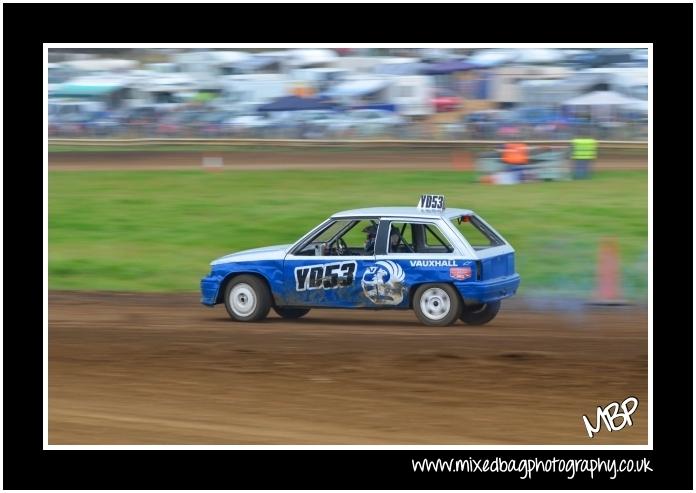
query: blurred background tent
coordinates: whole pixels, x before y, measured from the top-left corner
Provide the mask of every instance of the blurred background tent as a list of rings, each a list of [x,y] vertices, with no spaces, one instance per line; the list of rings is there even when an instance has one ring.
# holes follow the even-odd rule
[[[360,79],[343,82],[336,86],[325,92],[325,95],[331,97],[356,97],[363,96],[375,93],[383,89],[389,85],[391,81],[384,79]]]
[[[515,61],[520,64],[549,64],[561,62],[564,57],[563,53],[559,50],[553,49],[520,49],[518,55]]]
[[[428,64],[422,68],[422,74],[432,75],[449,74],[455,72],[470,70],[476,68],[477,66],[465,60],[450,60]]]
[[[262,112],[277,111],[292,111],[313,110],[332,109],[336,107],[336,103],[327,98],[314,97],[306,98],[295,96],[285,96],[277,99],[267,104],[263,105],[258,108],[258,111]]]
[[[596,91],[572,98],[563,102],[563,105],[568,106],[624,106],[643,102],[635,98],[628,97],[616,92],[610,91]]]
[[[563,102],[563,106],[574,108],[580,108],[584,109],[584,113],[588,116],[591,122],[603,122],[603,127],[618,127],[622,125],[613,117],[622,109],[629,109],[631,106],[647,104],[647,102],[634,98],[629,97],[613,91],[597,91],[572,98]],[[575,110],[576,115],[581,112]]]
[[[513,62],[517,59],[518,55],[517,50],[503,49],[487,49],[483,50],[480,50],[474,53],[467,61],[481,68],[491,68]]]
[[[643,100],[637,100],[636,102],[632,103],[626,105],[626,109],[637,112],[643,113],[647,113],[648,111],[648,102]]]

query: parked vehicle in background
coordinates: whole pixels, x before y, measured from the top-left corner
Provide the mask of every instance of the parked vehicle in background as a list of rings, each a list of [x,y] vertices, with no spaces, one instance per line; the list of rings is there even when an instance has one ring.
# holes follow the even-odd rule
[[[292,70],[291,77],[293,81],[307,85],[313,88],[315,93],[318,93],[326,90],[333,85],[337,83],[350,73],[347,69],[328,67],[318,67],[316,68],[304,68]]]
[[[569,117],[564,115],[557,109],[549,107],[524,106],[510,111],[510,118],[516,122],[525,129],[523,137],[528,138],[536,138],[545,139],[554,136],[561,138],[566,138],[570,136],[572,121]]]
[[[120,132],[123,127],[118,112],[112,111],[103,111],[93,113],[85,124],[85,129],[87,134],[100,137],[112,136]]]
[[[195,135],[199,135],[205,137],[220,137],[225,135],[226,131],[225,122],[237,116],[239,114],[232,111],[211,109],[210,111],[204,113],[196,120],[192,123],[192,130]]]
[[[476,51],[469,57],[467,61],[477,66],[484,68],[491,68],[500,66],[514,61],[518,56],[518,51],[511,49],[482,49]]]
[[[67,81],[75,75],[74,71],[70,69],[70,68],[59,63],[48,63],[48,91],[49,95],[61,84]]]
[[[67,136],[76,137],[86,135],[86,124],[90,118],[89,114],[81,113],[70,113],[64,115],[49,117],[49,135]]]
[[[341,118],[341,113],[330,110],[302,110],[293,112],[290,116],[296,131],[296,138],[313,138],[317,139],[330,137],[331,135],[328,129],[333,124]]]
[[[51,97],[54,98],[92,103],[100,103],[110,109],[114,109],[123,108],[129,105],[132,97],[132,90],[129,76],[92,75],[69,80],[54,87],[51,92]]]
[[[183,111],[174,112],[167,114],[159,121],[156,127],[156,134],[160,136],[168,136],[172,137],[179,136],[184,136],[191,133],[190,129],[194,122],[204,114],[200,111],[182,110]]]
[[[442,127],[446,138],[451,139],[465,139],[467,135],[468,127],[468,121],[466,115],[460,115],[458,119],[453,122],[448,123],[444,123]]]
[[[180,66],[181,71],[193,77],[202,85],[208,86],[207,89],[216,89],[220,88],[221,84],[220,76],[229,75],[235,73],[233,65],[249,59],[252,55],[248,53],[239,51],[215,50],[208,51],[197,51],[178,54],[173,57],[173,61]]]
[[[98,58],[89,58],[91,59],[70,60],[62,62],[61,65],[71,70],[76,75],[83,76],[87,76],[107,73],[112,76],[119,74],[124,74],[136,69],[139,64],[137,60]]]
[[[225,132],[238,137],[263,138],[295,138],[295,125],[289,112],[269,112],[265,113],[259,113],[240,115],[224,121]]]
[[[405,124],[404,118],[392,112],[380,110],[362,109],[364,110],[355,110],[348,113],[348,118],[352,120],[354,130],[358,135],[367,136],[393,132],[399,126]]]
[[[120,121],[125,128],[123,130],[129,133],[133,133],[138,136],[146,136],[155,135],[157,126],[159,119],[163,117],[163,113],[161,109],[154,105],[142,105],[128,108],[124,110],[120,115]]]
[[[449,112],[457,110],[462,105],[462,99],[453,91],[445,89],[437,89],[435,92],[435,97],[433,98],[433,102],[436,112]]]
[[[106,110],[106,106],[101,102],[64,99],[49,100],[48,107],[48,130],[50,135],[75,136],[83,135],[87,133],[87,123],[93,119],[95,115]]]
[[[86,113],[105,110],[105,105],[102,103],[94,101],[85,101],[57,98],[59,99],[48,99],[48,116],[62,116],[75,113]]]
[[[246,136],[252,134],[261,135],[264,131],[264,129],[268,128],[270,122],[266,116],[262,114],[243,114],[239,115],[236,115],[223,121],[221,125],[224,134],[237,137],[238,136]]]
[[[388,102],[396,105],[398,113],[403,116],[416,117],[420,117],[432,115],[435,111],[435,107],[433,103],[433,99],[435,92],[433,81],[430,76],[418,75],[410,75],[406,76],[395,76],[388,88]]]
[[[468,138],[479,139],[488,139],[495,138],[498,125],[504,114],[503,110],[482,110],[484,111],[473,112],[467,115],[464,120],[466,125]]]
[[[298,115],[294,115],[294,119],[297,125],[303,128],[305,138],[334,138],[341,135],[347,134],[352,125],[351,120],[347,117],[346,112],[323,110],[297,111]]]
[[[253,112],[259,106],[281,97],[289,95],[291,90],[291,81],[282,74],[246,74],[225,76],[220,79],[222,88],[217,104],[235,108],[238,112]]]
[[[164,111],[177,109],[185,105],[189,97],[196,93],[197,85],[195,81],[189,76],[185,74],[171,73],[159,73],[151,72],[150,75],[133,82],[133,87],[131,105],[133,106],[152,105]]]
[[[153,72],[161,74],[178,74],[182,73],[182,69],[180,65],[176,63],[170,62],[161,62],[157,63],[153,63],[145,64],[144,69]]]

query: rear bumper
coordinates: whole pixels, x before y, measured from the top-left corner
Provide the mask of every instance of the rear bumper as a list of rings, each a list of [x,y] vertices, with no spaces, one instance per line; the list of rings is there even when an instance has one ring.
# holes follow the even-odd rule
[[[214,306],[217,302],[217,298],[220,285],[222,278],[218,276],[209,276],[202,279],[200,283],[201,295],[201,303],[207,306]]]
[[[513,275],[486,281],[481,281],[454,283],[465,302],[481,303],[485,303],[494,301],[513,296],[516,292],[520,283],[520,277],[518,273]]]

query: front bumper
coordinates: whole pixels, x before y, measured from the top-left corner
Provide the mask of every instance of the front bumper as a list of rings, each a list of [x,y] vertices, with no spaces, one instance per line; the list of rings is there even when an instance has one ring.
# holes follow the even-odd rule
[[[465,302],[474,303],[485,303],[494,301],[513,296],[516,292],[520,283],[520,277],[518,273],[513,275],[486,281],[481,281],[454,283]]]
[[[217,302],[218,294],[221,282],[223,278],[219,276],[207,276],[201,280],[200,284],[201,294],[201,303],[207,306],[214,306]]]

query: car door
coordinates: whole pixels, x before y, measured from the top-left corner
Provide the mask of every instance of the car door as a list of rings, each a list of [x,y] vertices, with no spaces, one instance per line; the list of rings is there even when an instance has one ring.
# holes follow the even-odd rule
[[[288,306],[300,306],[344,308],[358,307],[366,305],[366,299],[362,294],[361,277],[367,268],[374,264],[375,257],[374,248],[366,248],[366,241],[371,234],[376,242],[379,223],[377,218],[341,218],[329,223],[317,233],[298,245],[286,255],[283,268],[284,284],[286,288],[284,304]],[[365,231],[372,226],[371,232]]]
[[[394,219],[383,223],[384,230],[388,230],[386,248],[383,254],[377,254],[375,263],[386,271],[379,281],[383,286],[383,290],[390,294],[390,299],[386,298],[382,303],[403,307],[408,306],[409,301],[408,297],[414,287],[427,283],[450,283],[471,278],[475,262],[466,259],[459,251],[457,245],[453,244],[446,229],[440,221],[425,219]]]

